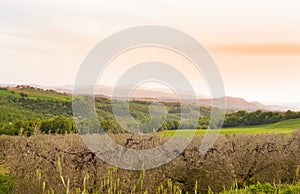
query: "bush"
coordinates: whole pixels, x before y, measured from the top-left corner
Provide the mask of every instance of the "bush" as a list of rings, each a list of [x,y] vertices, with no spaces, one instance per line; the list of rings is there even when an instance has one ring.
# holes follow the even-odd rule
[[[23,135],[30,136],[34,134],[34,132],[39,130],[41,123],[40,125],[40,121],[17,121],[15,124],[15,129],[20,131],[22,136]]]
[[[76,132],[76,129],[73,120],[69,118],[63,116],[59,116],[52,119],[43,121],[40,128],[41,132],[48,133],[53,133],[64,134],[74,132]]]
[[[28,94],[22,92],[18,94],[20,95],[20,96],[24,98],[29,96],[28,95]]]

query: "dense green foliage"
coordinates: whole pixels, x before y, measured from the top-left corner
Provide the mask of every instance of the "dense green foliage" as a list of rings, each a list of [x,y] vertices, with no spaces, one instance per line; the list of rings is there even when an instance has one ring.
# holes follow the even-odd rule
[[[265,112],[258,110],[258,111],[249,113],[245,111],[240,111],[226,115],[226,118],[224,123],[224,127],[248,126],[258,125],[274,123],[290,119],[300,118],[300,113],[298,112],[293,112],[289,110],[289,111],[281,113],[277,112],[273,112],[269,111]]]
[[[83,128],[90,132],[95,130],[97,125],[95,122],[83,120],[77,124],[78,130],[72,117],[72,96],[62,93],[58,93],[52,90],[44,90],[26,86],[14,88],[0,88],[0,134],[17,135],[21,134],[29,136],[36,133],[60,133],[58,134],[81,132]],[[114,133],[124,132],[125,130],[147,133],[155,131],[181,129],[214,129],[222,127],[222,119],[216,119],[210,120],[210,115],[213,109],[217,112],[222,110],[216,108],[206,107],[200,107],[201,119],[196,119],[199,112],[199,107],[192,104],[185,104],[181,106],[179,103],[164,103],[167,113],[165,116],[152,118],[149,113],[149,108],[154,102],[140,101],[131,101],[129,104],[130,113],[135,120],[134,123],[124,120],[126,126],[120,125],[113,113],[112,106],[113,102],[121,115],[126,113],[121,111],[126,109],[123,104],[116,100],[112,101],[106,98],[100,97],[96,97],[95,101],[96,109],[100,123],[105,131],[110,131]],[[240,111],[236,112],[227,112],[223,127],[228,128],[233,127],[256,126],[256,125],[269,124],[296,118],[300,118],[300,113],[289,111],[285,112],[257,111],[253,112]],[[182,113],[187,113],[188,117],[181,120]],[[140,131],[135,130],[140,128]]]
[[[35,133],[43,132],[48,133],[48,132],[67,133],[72,131],[76,131],[74,123],[72,119],[71,99],[70,95],[66,101],[66,94],[59,94],[53,91],[43,91],[38,89],[28,88],[24,89],[16,88],[0,88],[0,134],[16,135],[20,134],[29,136]]]

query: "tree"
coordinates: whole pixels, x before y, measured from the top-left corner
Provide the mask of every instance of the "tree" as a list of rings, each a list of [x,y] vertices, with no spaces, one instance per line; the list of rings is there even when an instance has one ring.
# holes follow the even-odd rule
[[[40,128],[42,132],[47,133],[54,133],[63,134],[70,133],[73,131],[77,131],[76,127],[73,121],[69,118],[63,116],[59,116],[49,120],[45,120],[41,123],[41,127]]]
[[[28,95],[28,94],[22,92],[18,94],[20,95],[20,96],[24,98],[29,96]]]
[[[298,114],[290,110],[288,110],[285,114],[285,119],[292,119],[297,118],[298,115],[296,115]]]
[[[39,130],[40,126],[40,122],[37,120],[35,121],[17,121],[15,124],[15,129],[20,131],[22,133],[19,135],[24,135],[29,136],[33,135],[36,130]]]
[[[59,116],[57,117],[53,120],[53,124],[52,127],[55,131],[56,133],[63,134],[70,133],[72,129],[72,123],[70,119],[66,117],[63,116]]]

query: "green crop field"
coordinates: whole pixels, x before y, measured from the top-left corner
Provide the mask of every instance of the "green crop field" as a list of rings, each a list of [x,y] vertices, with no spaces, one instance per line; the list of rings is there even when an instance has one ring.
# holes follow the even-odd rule
[[[296,130],[300,128],[300,119],[291,119],[289,120],[288,120],[272,124],[243,127],[228,128],[224,128],[220,130],[220,134],[227,134],[242,133],[250,134],[271,133],[278,133],[289,134]],[[187,129],[183,129],[181,130],[172,130],[164,131],[160,132],[160,135],[165,136],[173,136],[176,132],[176,135],[187,135],[192,134],[194,130]],[[195,134],[198,135],[203,135],[207,133],[207,130],[196,130]]]

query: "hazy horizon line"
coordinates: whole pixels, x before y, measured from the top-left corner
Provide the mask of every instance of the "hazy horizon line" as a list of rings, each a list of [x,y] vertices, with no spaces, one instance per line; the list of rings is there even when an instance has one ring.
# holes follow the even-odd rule
[[[14,87],[14,88],[18,86],[27,86],[46,90],[47,89],[52,89],[56,91],[57,92],[61,92],[56,89],[63,89],[68,90],[68,88],[62,88],[64,87],[71,86],[73,91],[74,84],[70,84],[52,85],[32,84],[22,83],[24,84],[17,83],[19,84],[13,83],[0,83],[1,88],[2,87]],[[242,99],[248,102],[253,103],[257,102],[262,104],[265,105],[286,105],[290,104],[291,105],[300,103],[300,101],[275,101],[255,100],[247,99],[246,97],[240,96],[225,95],[225,96],[218,97],[213,99],[223,98],[224,97],[239,99]],[[149,91],[154,90],[156,90],[160,92],[168,93],[168,91],[161,91],[162,89],[166,89],[171,90],[167,88],[153,88],[145,86],[140,87],[144,89],[149,89]],[[201,96],[203,97],[198,96],[198,99],[212,99],[209,94],[204,94],[200,92],[196,92],[196,94],[200,94],[205,96]],[[109,88],[114,88],[113,86],[109,85],[97,84],[96,86],[108,87]],[[180,90],[180,92],[187,92],[189,91]],[[128,85],[123,85],[119,87],[130,86]],[[102,95],[107,96],[104,94],[99,94],[97,95]],[[144,97],[147,98],[147,96]]]

